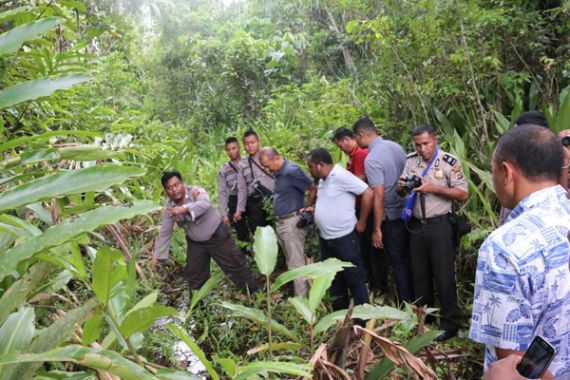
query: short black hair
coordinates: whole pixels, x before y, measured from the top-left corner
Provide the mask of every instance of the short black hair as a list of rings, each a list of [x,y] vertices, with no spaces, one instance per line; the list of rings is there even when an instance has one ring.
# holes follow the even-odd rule
[[[370,133],[371,132],[376,134],[377,132],[374,124],[370,118],[366,117],[361,117],[361,118],[357,120],[353,126],[353,132],[355,133],[366,132]]]
[[[418,124],[412,131],[412,136],[418,136],[427,133],[431,136],[435,136],[435,131],[433,127],[427,124]]]
[[[232,143],[237,143],[239,146],[239,142],[237,138],[232,136],[233,137],[229,137],[225,140],[225,144],[226,146]]]
[[[563,160],[563,149],[559,139],[550,130],[538,125],[526,124],[511,129],[501,136],[498,140],[494,155],[495,161],[499,163],[506,161],[513,163],[522,173],[524,177],[533,182],[546,181],[552,180],[557,181],[559,176]]]
[[[181,181],[183,181],[181,174],[177,171],[167,171],[169,172],[164,172],[162,176],[161,181],[163,188],[166,188],[166,185],[169,180],[174,177],[178,178]]]
[[[349,129],[343,126],[335,130],[335,131],[333,135],[332,140],[334,142],[344,139],[346,137],[353,139],[354,139],[354,135],[352,131]]]
[[[324,148],[316,148],[310,151],[308,156],[310,160],[317,164],[321,164],[320,163],[332,165],[333,162],[330,153]]]
[[[242,139],[243,140],[247,137],[251,136],[255,136],[258,141],[259,139],[259,137],[257,133],[252,129],[249,129],[243,134]]]
[[[515,121],[515,126],[525,125],[526,124],[530,124],[539,126],[549,128],[547,120],[543,112],[535,110],[530,111],[526,111],[520,114]]]

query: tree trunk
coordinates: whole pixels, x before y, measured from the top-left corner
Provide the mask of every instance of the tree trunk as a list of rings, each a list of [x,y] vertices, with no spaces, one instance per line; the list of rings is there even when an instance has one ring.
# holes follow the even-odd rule
[[[328,7],[324,7],[325,12],[326,11],[330,24],[331,29],[333,30],[342,50],[344,60],[346,66],[348,70],[351,74],[356,74],[357,70],[353,59],[349,49],[345,46],[342,40],[342,35],[340,30],[338,27],[334,17],[332,13]]]

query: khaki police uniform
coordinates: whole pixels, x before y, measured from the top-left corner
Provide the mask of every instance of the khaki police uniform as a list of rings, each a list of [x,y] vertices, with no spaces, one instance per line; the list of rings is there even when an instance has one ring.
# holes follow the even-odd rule
[[[238,175],[240,166],[239,163],[234,163],[230,161],[222,165],[217,178],[218,189],[218,203],[222,214],[228,216],[230,220],[233,220],[233,216],[236,211],[238,196]],[[245,219],[242,219],[236,222],[231,222],[231,226],[235,229],[238,240],[243,241],[249,241],[249,231]],[[242,157],[241,161],[248,160]]]
[[[441,304],[441,312],[440,329],[448,331],[456,331],[460,324],[460,314],[457,304],[454,259],[455,253],[453,229],[448,219],[448,214],[452,209],[453,201],[445,197],[433,193],[423,194],[418,194],[413,211],[413,219],[409,222],[410,236],[410,254],[414,289],[416,297],[421,299],[420,304],[434,305],[433,286],[434,279]],[[448,153],[439,150],[434,162],[424,177],[435,185],[450,188],[457,188],[467,192],[467,182],[462,169],[461,162],[455,157]],[[420,177],[429,163],[424,161],[417,153],[413,153],[408,156],[402,176],[409,177],[415,174]],[[421,201],[424,197],[425,214],[422,210]]]
[[[257,156],[253,157],[250,156],[239,162],[239,170],[237,182],[238,193],[237,210],[245,214],[249,230],[254,234],[257,227],[262,226],[266,226],[270,224],[269,216],[263,207],[263,197],[255,188],[255,184],[258,183],[264,187],[270,192],[274,192],[275,186],[275,180],[271,175],[263,170]]]
[[[177,225],[183,229],[186,235],[187,244],[187,263],[185,271],[188,277],[190,291],[198,289],[210,278],[210,258],[213,258],[220,267],[231,279],[237,285],[241,288],[249,287],[250,291],[256,289],[257,280],[246,265],[245,257],[240,251],[232,238],[229,227],[222,222],[220,213],[215,210],[206,191],[202,188],[194,186],[186,186],[183,206],[189,211],[176,217],[171,216],[168,209],[177,206],[170,198],[164,211],[162,222],[153,257],[161,260],[168,259],[170,244],[175,225]]]

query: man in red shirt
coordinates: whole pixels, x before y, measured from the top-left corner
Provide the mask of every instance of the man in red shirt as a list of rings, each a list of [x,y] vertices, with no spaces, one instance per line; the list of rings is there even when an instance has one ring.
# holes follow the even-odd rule
[[[368,277],[367,281],[371,290],[376,293],[384,293],[388,290],[387,281],[387,273],[388,263],[386,255],[384,251],[380,249],[376,249],[371,246],[372,226],[372,217],[369,217],[365,231],[360,235],[361,239],[361,248],[366,270]],[[345,127],[340,127],[335,132],[332,139],[335,144],[345,153],[349,156],[346,169],[354,175],[366,182],[365,167],[365,160],[369,151],[359,147],[351,130]],[[360,196],[356,201],[356,207],[357,219],[360,209]]]

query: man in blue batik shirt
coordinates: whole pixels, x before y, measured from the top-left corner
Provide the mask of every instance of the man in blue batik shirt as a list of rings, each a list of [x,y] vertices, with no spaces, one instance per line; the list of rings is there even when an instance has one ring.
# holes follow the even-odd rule
[[[510,130],[499,139],[492,162],[494,187],[501,206],[513,209],[506,223],[488,237],[479,250],[470,338],[485,345],[485,370],[493,362],[513,353],[522,355],[536,335],[540,335],[556,349],[556,355],[548,370],[558,379],[570,379],[570,281],[568,232],[570,228],[570,205],[564,190],[558,183],[563,154],[560,141],[550,130],[534,125],[524,125]]]

